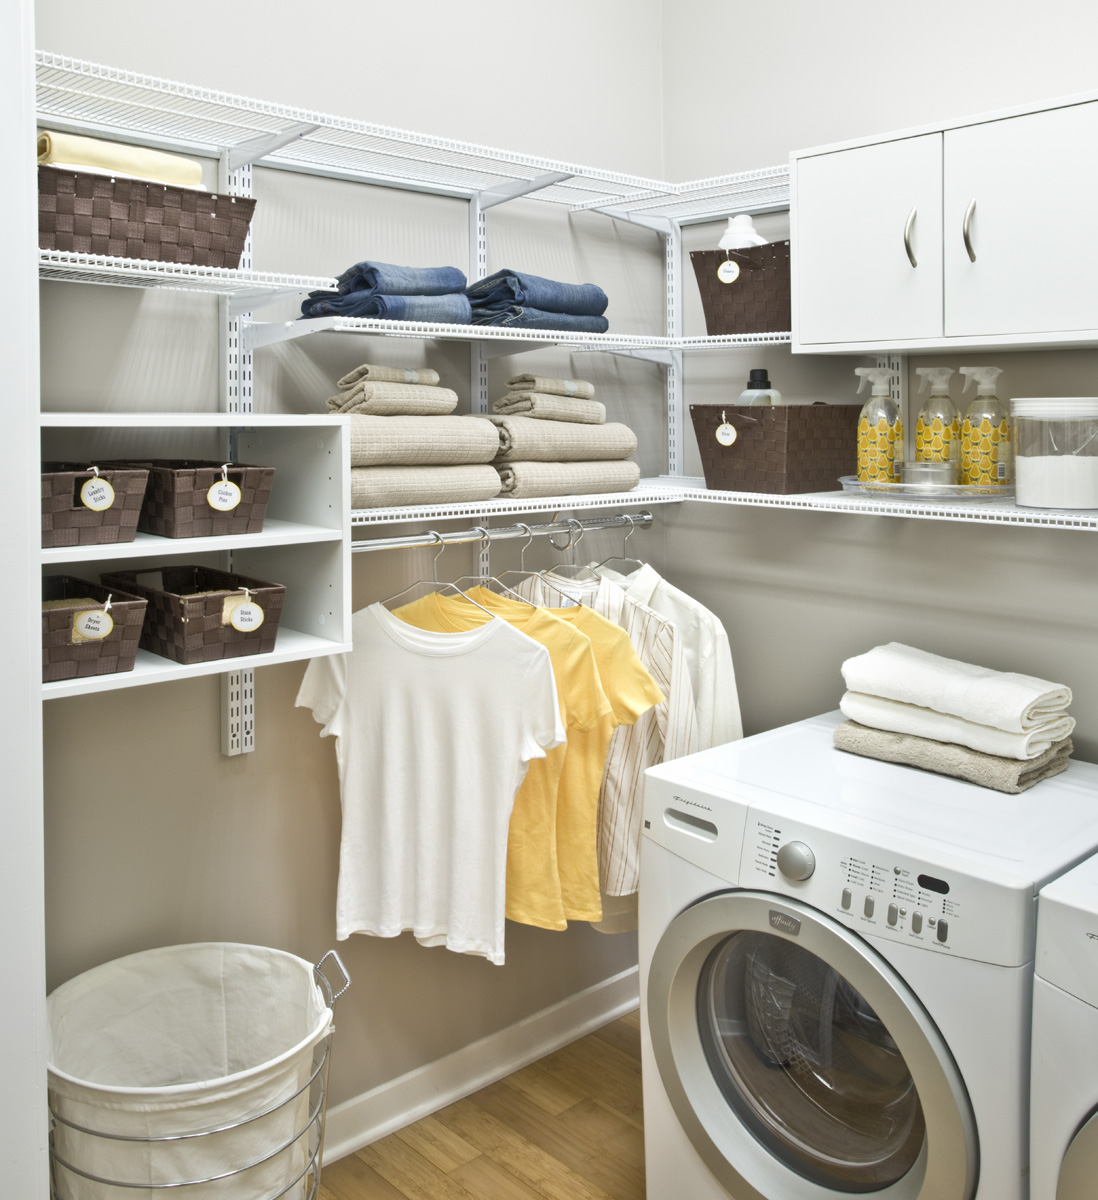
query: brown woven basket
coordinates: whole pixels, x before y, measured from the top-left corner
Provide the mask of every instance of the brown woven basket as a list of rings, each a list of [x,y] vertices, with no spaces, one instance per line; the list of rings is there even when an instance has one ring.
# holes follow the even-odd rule
[[[712,336],[764,332],[783,332],[791,330],[790,244],[786,240],[744,250],[695,251],[690,254],[701,296],[708,334]],[[718,268],[729,259],[740,266],[739,278],[730,283],[723,283],[718,276]]]
[[[231,511],[220,511],[209,504],[207,494],[210,488],[222,479],[222,464],[209,460],[148,460],[124,464],[144,467],[150,473],[137,529],[141,531],[169,538],[201,537],[261,532],[276,468],[237,464],[228,467],[227,478],[241,489],[241,502]]]
[[[125,571],[101,575],[104,586],[121,588],[149,601],[140,643],[143,649],[184,664],[191,664],[268,653],[274,649],[285,591],[285,586],[202,566],[182,565],[161,567],[150,571]],[[243,587],[249,588],[252,600],[264,610],[265,621],[258,629],[243,633],[231,626],[225,612],[225,598],[239,595]]]
[[[39,166],[39,248],[207,266],[237,268],[256,202],[251,198],[217,195],[203,191],[138,180]]]
[[[43,652],[43,680],[47,682],[131,671],[134,666],[146,608],[146,600],[134,595],[69,576],[43,577],[43,601],[73,600],[73,604],[42,610]],[[76,603],[77,598],[90,598],[102,606],[110,596],[111,602],[110,615],[114,623],[112,631],[104,639],[90,641],[74,640],[74,617],[90,606]]]
[[[690,410],[708,488],[715,490],[785,494],[837,490],[839,477],[855,473],[856,464],[856,430],[860,404],[833,405],[820,403],[808,405],[750,406],[722,405],[690,405]],[[737,439],[728,447],[717,440],[716,431],[724,422],[735,427]]]
[[[149,472],[145,468],[119,469],[100,469],[99,476],[109,482],[115,491],[115,500],[110,508],[98,512],[87,507],[80,500],[80,488],[93,474],[87,464],[42,463],[41,487],[42,505],[42,544],[43,548],[93,545],[134,541]]]

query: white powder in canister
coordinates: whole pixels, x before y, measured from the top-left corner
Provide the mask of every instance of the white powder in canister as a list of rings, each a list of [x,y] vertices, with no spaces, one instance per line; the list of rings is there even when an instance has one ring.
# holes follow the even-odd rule
[[[1015,459],[1016,487],[1016,501],[1019,506],[1064,509],[1098,509],[1098,456],[1065,455],[1035,456],[1017,455]]]

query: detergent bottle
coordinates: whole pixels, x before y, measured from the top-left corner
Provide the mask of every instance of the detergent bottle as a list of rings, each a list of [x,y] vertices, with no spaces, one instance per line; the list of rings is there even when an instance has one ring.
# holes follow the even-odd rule
[[[978,392],[965,412],[961,426],[961,483],[965,485],[1006,486],[1011,482],[1011,426],[1006,407],[997,396],[996,380],[1003,369],[990,367],[961,367],[960,372],[967,377],[962,395],[975,383]]]
[[[860,368],[854,370],[861,380],[858,389],[859,394],[868,382],[872,384],[872,391],[859,416],[857,431],[857,478],[861,483],[895,483],[900,481],[900,465],[903,460],[903,422],[898,406],[890,395],[890,381],[899,372],[885,368]]]
[[[955,371],[947,367],[916,368],[916,373],[921,377],[920,394],[929,384],[930,394],[919,410],[916,426],[915,447],[915,460],[923,462],[941,462],[958,461],[960,454],[960,424],[957,411],[948,395],[949,379]]]

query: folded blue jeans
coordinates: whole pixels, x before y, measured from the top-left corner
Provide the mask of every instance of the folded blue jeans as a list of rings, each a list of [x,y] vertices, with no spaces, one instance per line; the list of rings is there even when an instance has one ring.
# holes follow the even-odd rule
[[[504,308],[517,305],[549,312],[566,313],[578,316],[601,316],[609,303],[606,293],[595,284],[568,284],[525,273],[504,269],[470,285],[465,291],[475,307]]]
[[[359,291],[344,295],[334,292],[313,292],[302,305],[302,318],[332,316],[359,317],[455,324],[469,324],[471,320],[471,308],[467,298],[463,293],[428,296],[378,295],[367,291]]]
[[[473,308],[472,320],[474,324],[520,328],[540,329],[576,333],[605,333],[608,328],[608,320],[602,315],[581,315],[545,311],[535,308],[514,305],[504,308],[494,307],[490,310],[478,307]]]
[[[344,294],[367,291],[388,296],[432,296],[464,292],[468,281],[462,270],[452,267],[432,267],[428,268],[408,267],[379,262],[363,261],[345,270],[337,279],[340,293]]]

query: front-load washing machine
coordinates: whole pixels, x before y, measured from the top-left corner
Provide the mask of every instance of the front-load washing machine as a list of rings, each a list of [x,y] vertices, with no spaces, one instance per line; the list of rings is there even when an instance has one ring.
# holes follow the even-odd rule
[[[1037,890],[1098,848],[1098,767],[1079,763],[1021,796],[1008,796],[925,772],[843,754],[831,745],[839,713],[802,722],[650,769],[646,783],[640,899],[640,941],[645,1139],[649,1200],[830,1200],[863,1193],[892,1200],[1026,1200],[1027,1186],[1029,1044]]]
[[[1040,894],[1034,986],[1031,1104],[1031,1200],[1093,1200],[1098,1194],[1098,858],[1092,858],[1047,886]]]

